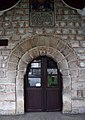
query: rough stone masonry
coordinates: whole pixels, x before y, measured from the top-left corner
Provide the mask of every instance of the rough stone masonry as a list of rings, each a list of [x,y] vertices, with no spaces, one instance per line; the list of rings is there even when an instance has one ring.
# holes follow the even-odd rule
[[[73,10],[62,3],[61,0],[56,0],[55,3],[55,9],[54,13],[55,17],[55,25],[52,27],[30,27],[29,24],[30,17],[29,16],[29,0],[21,0],[21,2],[14,8],[6,12],[1,16],[0,17],[0,38],[4,38],[8,39],[8,46],[0,46],[0,113],[1,115],[20,114],[24,114],[24,77],[26,70],[27,66],[30,62],[32,60],[37,57],[41,55],[46,55],[52,57],[57,63],[62,74],[63,78],[63,83],[62,100],[63,104],[62,109],[62,113],[85,113],[85,17],[78,14],[76,10]]]

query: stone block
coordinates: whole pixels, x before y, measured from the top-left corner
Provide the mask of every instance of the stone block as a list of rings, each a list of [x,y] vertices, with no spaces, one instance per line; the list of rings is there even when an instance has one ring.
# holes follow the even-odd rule
[[[84,33],[85,32],[81,29],[78,29],[77,31],[78,35],[83,35]]]
[[[71,45],[74,49],[75,46],[75,48],[80,46],[79,43],[79,41],[71,41]]]
[[[25,41],[25,42],[21,44],[21,46],[25,52],[28,50],[32,48],[30,41],[29,39],[29,41]]]
[[[20,39],[20,35],[13,34],[12,36],[12,40],[16,40],[15,41]]]
[[[40,52],[40,50],[41,52],[43,48],[43,51],[46,51],[46,48],[44,47],[41,48],[41,47],[38,48],[33,48],[33,49],[29,51],[30,56],[33,58],[35,58],[39,56]]]
[[[20,28],[24,28],[25,27],[25,23],[26,22],[22,21],[18,23],[18,25]]]
[[[79,109],[79,113],[85,113],[85,107],[80,107]]]
[[[12,62],[8,63],[8,70],[10,71],[17,70],[17,64],[11,63]]]
[[[5,35],[9,35],[9,36],[15,33],[14,29],[6,29],[5,31]]]
[[[79,74],[79,70],[77,69],[70,69],[70,75],[73,77],[77,77]]]
[[[18,66],[18,70],[21,71],[26,71],[27,65],[28,65],[27,61],[20,61],[19,65]]]
[[[17,90],[17,94],[15,95],[17,95],[16,100],[17,101],[16,108],[16,114],[23,114],[24,112],[24,99],[23,92],[25,91],[21,90]]]
[[[66,22],[62,21],[60,23],[60,27],[65,27],[66,26]]]
[[[79,69],[79,76],[85,76],[85,69]]]
[[[80,45],[83,47],[85,47],[85,41],[81,40],[83,41],[80,41]]]
[[[78,90],[82,90],[85,89],[85,82],[81,81],[83,82],[78,81],[80,82],[76,81],[72,81],[72,89]]]
[[[18,65],[20,69],[20,64],[22,67],[23,61],[26,63],[30,63],[33,58],[32,57],[29,52],[26,52],[23,56],[21,60]]]
[[[76,61],[77,59],[77,57],[75,53],[72,52],[70,53],[66,56],[67,61],[70,61],[68,62],[72,61]]]
[[[18,34],[25,34],[25,29],[23,28],[18,28]]]
[[[61,51],[60,52],[64,50],[66,46],[66,44],[65,46],[63,42],[58,42],[57,47],[56,45],[57,50]]]
[[[24,50],[21,46],[17,46],[19,47],[14,51],[13,52],[13,53],[18,59],[22,57],[24,54]]]
[[[7,84],[11,83],[15,83],[15,78],[0,78],[0,83],[2,84],[6,84],[7,82]]]
[[[58,64],[60,70],[61,70],[62,73],[62,70],[68,69],[68,65],[66,60],[64,58],[61,62],[60,60]]]
[[[15,101],[15,93],[3,93],[5,92],[2,93],[1,91],[0,96],[0,101]]]
[[[61,36],[62,32],[61,30],[63,30],[61,28],[57,28],[55,31],[55,34],[60,34]]]
[[[81,27],[81,22],[80,21],[76,22],[78,21],[74,22],[74,27],[79,28]]]
[[[71,53],[71,49],[68,47],[66,47],[62,50],[64,51],[61,51],[64,56],[66,56]]]
[[[6,73],[6,77],[9,79],[10,78],[16,78],[17,72],[15,71],[7,71]]]
[[[45,35],[46,33],[49,34],[54,34],[54,28],[49,29],[51,28],[46,28],[45,31]]]
[[[16,14],[19,15],[24,15],[24,9],[16,9]]]
[[[4,28],[7,29],[5,28],[10,28],[11,26],[11,22],[4,22],[3,25]]]
[[[41,35],[39,34],[43,34],[43,29],[41,28],[39,29],[37,29],[35,30],[36,34]]]
[[[8,110],[15,110],[15,102],[6,102],[6,100],[3,104],[3,108],[4,112],[6,110],[10,111]]]
[[[70,33],[69,29],[67,29],[63,28],[62,31],[61,35],[62,34],[69,34]]]
[[[15,110],[0,110],[0,114],[3,115],[15,115]]]
[[[16,81],[16,88],[19,92],[20,95],[22,93],[19,91],[24,89],[24,78],[17,78]]]
[[[4,29],[2,28],[0,28],[0,36],[4,35]]]
[[[74,90],[73,88],[72,93],[72,99],[77,99],[77,90]]]
[[[85,76],[80,76],[78,77],[77,78],[79,82],[84,82],[85,80]]]
[[[72,100],[72,107],[78,108],[81,107],[81,108],[85,107],[85,100]]]
[[[16,110],[16,114],[24,114],[24,101],[22,100],[18,100],[17,103]]]
[[[0,78],[2,78],[6,77],[6,71],[4,70],[0,70]]]
[[[21,17],[20,20],[25,21],[29,21],[29,17],[28,16],[24,14],[25,15]]]
[[[85,68],[85,62],[83,61],[79,61],[79,65],[81,68]]]
[[[77,34],[76,39],[80,41],[84,40],[84,36],[79,36],[81,35],[78,36]]]
[[[5,85],[4,84],[0,84],[0,92],[3,92],[1,93],[5,92]]]
[[[24,77],[25,71],[21,71],[23,70],[19,71],[18,71],[17,75],[19,79],[25,78]]]
[[[77,97],[79,98],[83,98],[83,90],[77,90]]]
[[[63,69],[62,72],[63,76],[68,76],[70,74],[69,69]]]
[[[67,21],[67,26],[71,28],[74,28],[74,22],[72,21]]]
[[[85,99],[85,90],[83,90],[83,96]]]
[[[15,91],[15,84],[5,84],[5,93],[14,93]]]
[[[63,95],[63,113],[68,113],[72,111],[71,99],[69,95]]]
[[[85,48],[79,48],[75,49],[77,53],[81,54],[85,52]]]
[[[62,55],[64,54],[61,54],[57,51],[55,51],[53,55],[54,58],[59,62],[61,62],[61,65],[64,61],[66,63],[64,59],[66,58]],[[65,66],[64,64],[63,66]]]

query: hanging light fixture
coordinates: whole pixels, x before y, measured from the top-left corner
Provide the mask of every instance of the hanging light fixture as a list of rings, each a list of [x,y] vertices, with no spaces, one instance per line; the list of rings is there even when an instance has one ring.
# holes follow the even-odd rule
[[[0,15],[1,15],[5,12],[11,9],[17,5],[21,0],[0,0]]]

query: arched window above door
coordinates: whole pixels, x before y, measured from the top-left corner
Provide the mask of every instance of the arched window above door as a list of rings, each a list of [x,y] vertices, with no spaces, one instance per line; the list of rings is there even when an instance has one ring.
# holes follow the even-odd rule
[[[56,87],[58,85],[58,81],[59,77],[58,79],[59,76],[58,75],[59,71],[57,65],[57,63],[52,59],[48,57],[44,56],[43,57],[39,57],[34,60],[29,64],[28,69],[28,73],[27,71],[28,77],[27,83],[29,87],[41,87],[43,84],[42,78],[43,79],[45,80],[46,87]]]

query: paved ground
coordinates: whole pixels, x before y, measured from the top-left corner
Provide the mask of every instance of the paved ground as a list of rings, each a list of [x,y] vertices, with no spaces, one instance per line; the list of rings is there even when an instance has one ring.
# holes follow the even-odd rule
[[[69,115],[71,114],[64,114],[57,112],[38,112],[34,113],[25,113],[24,115],[10,116],[0,116],[0,120],[85,120],[85,114]]]

